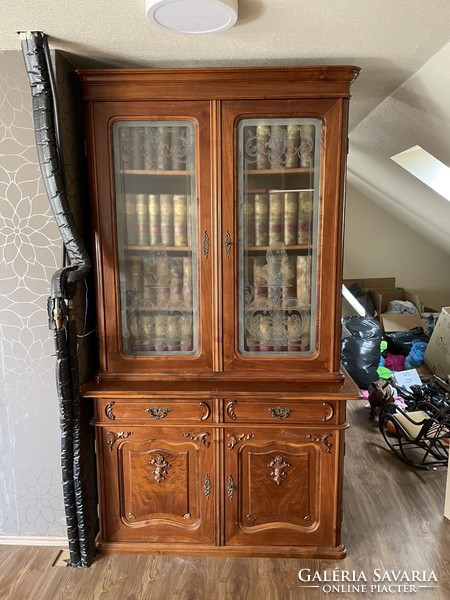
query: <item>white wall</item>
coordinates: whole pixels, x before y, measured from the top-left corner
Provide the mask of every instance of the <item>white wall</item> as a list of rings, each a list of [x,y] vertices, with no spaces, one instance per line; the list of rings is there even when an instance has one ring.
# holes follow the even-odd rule
[[[440,310],[441,306],[450,306],[450,256],[432,244],[399,220],[390,215],[349,184],[347,191],[346,221],[344,263],[344,278],[388,277],[395,276],[397,285],[418,293],[420,298],[427,306]]]

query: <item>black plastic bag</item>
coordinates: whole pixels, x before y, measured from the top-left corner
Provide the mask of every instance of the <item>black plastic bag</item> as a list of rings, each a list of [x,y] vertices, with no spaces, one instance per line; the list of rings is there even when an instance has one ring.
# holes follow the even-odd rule
[[[388,351],[392,354],[402,355],[406,357],[410,353],[414,341],[417,340],[428,342],[430,338],[425,333],[422,327],[416,327],[409,330],[396,332],[390,332],[384,336],[388,344]]]
[[[343,365],[357,385],[366,390],[371,383],[376,381],[380,378],[377,371],[380,361],[381,354],[380,345],[382,338],[382,331],[379,323],[375,318],[371,317],[350,316],[343,319],[344,328],[351,334],[341,339],[341,360]]]

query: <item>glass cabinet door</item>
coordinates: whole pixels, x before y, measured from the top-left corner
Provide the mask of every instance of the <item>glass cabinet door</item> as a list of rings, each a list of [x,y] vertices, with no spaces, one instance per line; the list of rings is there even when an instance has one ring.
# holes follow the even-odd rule
[[[133,121],[115,121],[113,129],[115,179],[115,190],[119,279],[121,350],[124,355],[192,355],[198,351],[199,342],[197,266],[198,259],[196,234],[198,217],[196,200],[194,124],[187,120],[159,120]]]
[[[239,307],[238,348],[241,355],[288,355],[311,354],[316,351],[317,287],[317,261],[321,133],[322,121],[311,118],[265,118],[261,119],[241,119],[238,128],[238,301]]]

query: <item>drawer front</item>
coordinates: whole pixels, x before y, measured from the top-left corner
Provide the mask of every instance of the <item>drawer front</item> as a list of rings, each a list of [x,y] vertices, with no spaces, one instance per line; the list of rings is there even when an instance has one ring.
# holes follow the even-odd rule
[[[98,412],[97,417],[98,421],[118,423],[128,421],[148,423],[156,424],[160,423],[177,422],[210,422],[212,418],[211,401],[205,401],[185,400],[169,398],[165,399],[159,398],[146,400],[140,399],[112,400],[101,399],[98,406]]]
[[[224,422],[275,423],[309,424],[338,423],[338,417],[335,402],[322,401],[282,400],[278,399],[257,401],[253,400],[235,400],[225,399],[224,406]]]

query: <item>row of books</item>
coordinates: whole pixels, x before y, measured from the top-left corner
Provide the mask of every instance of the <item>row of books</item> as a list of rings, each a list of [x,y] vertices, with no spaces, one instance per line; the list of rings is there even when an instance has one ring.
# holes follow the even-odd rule
[[[124,170],[176,170],[174,171],[190,169],[190,153],[189,128],[180,126],[150,126],[120,126],[119,134],[120,167]]]
[[[296,329],[296,325],[294,317],[287,317],[284,326],[284,331],[273,332],[273,318],[269,315],[258,315],[258,322],[257,327],[259,334],[248,336],[245,341],[245,350],[251,352],[285,352],[289,353],[302,352],[308,352],[311,347],[311,338],[310,323],[305,324],[304,330],[299,336],[289,330]]]
[[[153,253],[150,257],[138,256],[129,256],[127,263],[126,295],[129,309],[135,311],[137,306],[145,310],[177,310],[192,311],[193,301],[193,284],[192,259],[188,257],[169,257],[162,251],[161,253]]]
[[[162,353],[167,352],[190,352],[193,348],[193,324],[192,319],[184,317],[181,315],[165,315],[150,313],[137,315],[133,313],[129,317],[129,330],[130,336],[127,342],[133,352],[141,352],[145,353],[150,352]]]
[[[247,280],[249,288],[252,292],[249,297],[250,303],[261,299],[268,299],[274,309],[283,307],[283,303],[289,299],[295,298],[302,307],[309,308],[311,304],[311,269],[312,261],[311,256],[286,256],[274,276],[267,268],[267,261],[265,257],[250,257],[248,261]]]
[[[188,204],[189,197],[184,194],[137,194],[125,193],[126,228],[128,245],[155,246],[170,246],[185,247],[190,245],[190,231],[188,227],[190,212]]]
[[[311,124],[270,125],[251,126],[245,127],[244,132],[245,156],[247,167],[251,169],[289,169],[303,167],[313,167],[314,157],[315,126]]]
[[[269,246],[276,243],[283,243],[287,245],[307,244],[312,242],[313,191],[302,191],[294,192],[285,192],[248,193],[244,202],[244,226],[247,246]]]

